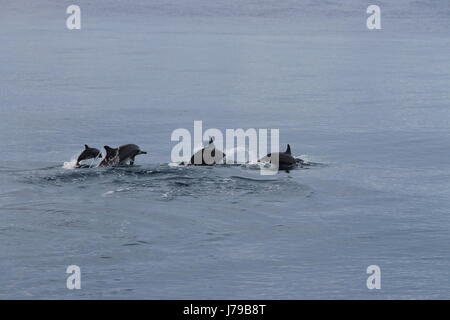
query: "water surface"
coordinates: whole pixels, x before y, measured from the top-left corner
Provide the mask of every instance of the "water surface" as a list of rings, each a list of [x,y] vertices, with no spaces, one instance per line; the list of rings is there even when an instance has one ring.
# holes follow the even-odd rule
[[[70,31],[65,28],[67,2],[19,0],[2,4],[0,15],[0,137],[0,297],[41,299],[138,298],[150,299],[345,298],[449,298],[449,254],[450,121],[449,5],[447,1],[378,1],[382,10],[382,31],[368,31],[365,24],[368,1],[186,1],[77,1],[82,10],[82,30]],[[246,166],[196,167],[170,167],[171,132],[178,128],[193,129],[193,120],[202,120],[205,128],[280,128],[280,150],[289,142],[295,155],[320,164],[265,178]],[[97,147],[136,143],[149,154],[138,157],[135,167],[65,170],[62,164],[77,155],[86,143]],[[67,290],[65,267],[73,264],[81,266],[82,290]],[[366,268],[374,263],[382,269],[382,290],[368,290]]]

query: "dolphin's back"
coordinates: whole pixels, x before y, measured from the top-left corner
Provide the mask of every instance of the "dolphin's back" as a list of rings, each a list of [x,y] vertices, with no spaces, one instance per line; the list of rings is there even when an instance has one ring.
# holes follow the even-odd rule
[[[277,164],[276,156],[277,158],[278,156],[278,165],[279,169],[289,169],[295,166],[296,166],[297,162],[296,162],[295,158],[292,157],[292,155],[285,152],[275,152],[277,153],[272,153],[260,159],[259,161],[264,162],[269,162],[275,164]]]
[[[125,145],[119,146],[119,161],[121,162],[127,159],[131,158],[135,156],[139,153],[140,149],[137,145],[133,144],[127,144]]]
[[[101,157],[101,153],[98,149],[94,148],[90,148],[86,146],[86,149],[79,155],[77,159],[77,163],[79,163],[81,161],[98,157],[100,155]]]
[[[190,162],[191,164],[200,165],[211,165],[216,164],[223,163],[223,159],[225,155],[222,151],[218,150],[213,143],[210,143],[209,145],[202,149],[198,151],[193,155],[192,156]],[[210,159],[205,159],[205,157],[213,157]],[[198,161],[202,161],[198,163],[195,162]]]
[[[279,161],[280,165],[292,165],[296,164],[296,162],[294,158],[293,158],[291,154],[283,153],[285,152],[280,152],[279,155]]]
[[[119,162],[121,162],[125,161],[129,159],[133,160],[136,155],[142,154],[146,154],[146,152],[141,151],[139,146],[135,144],[128,144],[120,146],[119,147]]]
[[[85,150],[78,156],[77,160],[77,164],[78,163],[83,160],[87,159],[88,156],[89,158],[89,150]]]

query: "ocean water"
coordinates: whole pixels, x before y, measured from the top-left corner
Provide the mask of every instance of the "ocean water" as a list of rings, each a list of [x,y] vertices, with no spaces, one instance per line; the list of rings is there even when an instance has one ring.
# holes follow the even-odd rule
[[[65,24],[68,1],[2,1],[0,8],[0,298],[57,299],[211,299],[412,299],[448,299],[450,283],[450,148],[450,3],[444,0],[376,1],[381,8],[382,29],[370,31],[366,27],[368,1],[182,0],[76,1],[82,11],[82,30],[67,31]],[[281,150],[289,143],[294,154],[316,164],[266,177],[246,166],[182,167],[170,166],[171,134],[177,128],[193,129],[193,120],[202,120],[205,128],[279,128]],[[82,150],[85,143],[98,148],[134,142],[147,152],[132,167],[71,169],[62,167]],[[66,269],[70,264],[81,267],[81,290],[66,289]],[[377,264],[381,270],[381,290],[368,290],[366,268]]]

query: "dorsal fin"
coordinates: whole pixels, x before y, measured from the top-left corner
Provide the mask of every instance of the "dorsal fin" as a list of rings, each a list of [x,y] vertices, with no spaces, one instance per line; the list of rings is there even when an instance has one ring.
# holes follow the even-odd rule
[[[288,143],[287,148],[285,152],[286,153],[290,155],[291,155],[291,149],[289,144]]]
[[[86,143],[84,146],[85,146],[85,149],[89,149],[89,147]]]

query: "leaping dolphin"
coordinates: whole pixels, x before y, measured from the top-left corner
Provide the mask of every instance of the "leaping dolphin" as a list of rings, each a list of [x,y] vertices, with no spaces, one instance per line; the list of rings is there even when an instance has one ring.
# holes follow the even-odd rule
[[[140,150],[139,146],[132,144],[128,144],[117,147],[119,148],[112,148],[108,146],[104,146],[105,150],[106,150],[106,154],[99,166],[112,166],[124,164],[130,161],[130,165],[133,165],[135,160],[135,156],[142,154],[147,154],[147,152]]]
[[[86,143],[85,145],[85,148],[82,153],[78,156],[76,164],[76,166],[80,166],[80,161],[87,160],[87,159],[100,158],[102,157],[101,153],[98,149],[89,147]]]
[[[214,140],[211,136],[208,145],[195,153],[190,160],[190,164],[197,165],[207,165],[222,164],[224,163],[224,159],[226,155],[221,151],[217,149],[214,144]]]
[[[273,164],[276,166],[278,166],[279,170],[289,170],[297,166],[297,165],[299,161],[295,159],[292,155],[290,145],[288,144],[285,152],[269,153],[264,157],[257,161],[260,162],[268,162]]]

